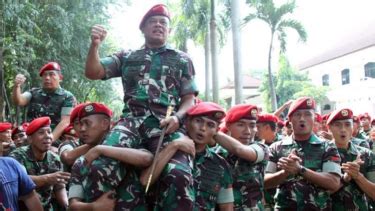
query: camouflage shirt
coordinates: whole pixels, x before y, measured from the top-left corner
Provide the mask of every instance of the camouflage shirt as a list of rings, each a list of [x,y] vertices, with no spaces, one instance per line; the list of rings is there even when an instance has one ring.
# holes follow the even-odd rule
[[[51,125],[52,131],[61,120],[61,115],[70,115],[71,110],[72,110],[76,103],[76,99],[72,93],[60,87],[52,93],[46,92],[41,88],[34,88],[27,92],[32,95],[28,104],[27,122],[31,122],[33,119],[44,116],[49,116],[51,119]]]
[[[196,192],[196,197],[194,206],[194,210],[214,210],[216,205],[220,204],[233,202],[233,198],[232,185],[233,182],[228,163],[220,156],[215,153],[212,149],[207,148],[204,152],[196,154],[194,165],[193,173],[194,183],[194,188]]]
[[[311,134],[309,140],[296,142],[292,137],[288,137],[278,142],[273,143],[270,148],[270,159],[266,168],[266,173],[274,173],[281,170],[277,168],[277,164],[280,158],[288,156],[294,148],[297,150],[298,155],[302,160],[301,165],[311,170],[318,172],[327,172],[341,175],[341,171],[340,164],[341,160],[337,148],[333,143],[320,140],[317,136]],[[286,180],[277,187],[277,191],[275,197],[275,208],[283,210],[331,210],[331,201],[328,191],[313,184],[308,181],[301,176],[296,176],[290,175]]]
[[[65,141],[59,145],[58,151],[59,157],[65,151],[70,151],[84,144],[79,140],[70,139]],[[63,165],[64,171],[69,172],[71,171],[71,166],[68,165],[63,162],[62,161]]]
[[[108,79],[114,77],[121,77],[122,79],[124,94],[124,102],[123,117],[132,117],[153,115],[158,118],[163,118],[169,105],[174,105],[177,112],[181,97],[188,94],[197,94],[198,92],[194,79],[195,71],[191,59],[184,53],[165,46],[158,49],[152,49],[146,48],[134,51],[122,51],[110,57],[101,59],[101,63],[106,71],[106,75],[104,79]]]
[[[351,180],[349,183],[343,182],[343,187],[341,187],[339,191],[336,192],[331,196],[333,204],[333,210],[341,211],[342,210],[368,210],[368,207],[365,193],[359,187],[354,180]],[[349,142],[349,149],[338,149],[343,163],[354,161],[360,154],[361,160],[365,162],[360,168],[360,172],[371,182],[375,183],[375,154],[370,150],[351,143]]]
[[[351,140],[352,143],[358,146],[360,146],[365,148],[370,149],[370,146],[368,141],[366,140],[353,137]]]
[[[35,160],[31,147],[32,146],[25,146],[16,149],[9,155],[14,158],[22,164],[26,169],[28,175],[33,175],[37,176],[42,175],[53,173],[58,171],[62,171],[62,164],[58,155],[50,151],[47,151],[46,155],[42,161]],[[45,211],[51,209],[51,197],[53,190],[55,191],[65,187],[65,185],[61,183],[54,186],[49,185],[37,188],[36,187],[36,191],[39,195]]]

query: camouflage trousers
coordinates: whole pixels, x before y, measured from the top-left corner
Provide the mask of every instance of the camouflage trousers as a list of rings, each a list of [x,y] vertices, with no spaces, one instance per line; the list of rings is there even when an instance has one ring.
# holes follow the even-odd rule
[[[83,188],[89,191],[93,201],[102,195],[102,194],[111,190],[116,190],[117,194],[118,202],[116,206],[116,210],[146,210],[146,202],[144,190],[139,180],[139,175],[121,162],[101,155],[97,160],[93,161],[87,176],[90,180],[90,184],[87,184],[89,188]],[[192,172],[192,162],[188,155],[178,152],[169,162],[163,171],[161,176],[153,189],[158,191],[158,195],[156,205],[164,210],[191,210],[194,198]],[[137,149],[144,148],[154,153],[160,136],[159,120],[152,116],[147,117],[125,118],[119,121],[109,133],[103,141],[103,145],[118,147],[135,148]],[[182,134],[176,132],[165,136],[163,143],[164,145],[176,139]]]

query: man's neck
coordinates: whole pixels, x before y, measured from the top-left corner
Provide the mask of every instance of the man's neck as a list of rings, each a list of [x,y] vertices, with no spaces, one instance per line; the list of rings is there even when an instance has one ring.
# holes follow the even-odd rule
[[[349,148],[349,140],[343,141],[336,141],[335,139],[335,144],[338,149],[345,149],[345,150]]]
[[[161,43],[146,43],[146,47],[150,49],[158,49],[163,47],[167,44],[164,43],[160,44]]]

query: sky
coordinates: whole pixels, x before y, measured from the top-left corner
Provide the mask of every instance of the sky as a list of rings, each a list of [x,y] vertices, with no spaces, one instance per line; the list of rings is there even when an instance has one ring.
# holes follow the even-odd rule
[[[288,35],[287,56],[293,66],[297,66],[305,61],[337,46],[344,45],[349,42],[348,38],[366,33],[366,28],[375,27],[375,14],[373,11],[375,7],[375,0],[296,0],[297,7],[291,18],[298,20],[303,24],[308,34],[307,43],[303,43],[298,40],[297,32],[289,31]],[[138,0],[132,2],[131,7],[126,7],[121,10],[117,8],[112,10],[111,28],[108,33],[121,44],[120,48],[127,49],[136,49],[141,47],[144,42],[144,39],[138,27],[140,20],[150,7],[158,3],[165,3],[165,1],[155,0]],[[243,71],[256,70],[267,70],[268,47],[270,40],[270,31],[267,25],[261,21],[253,21],[244,26],[241,31],[243,61],[242,65]],[[232,42],[231,33],[229,30],[226,45],[220,50],[219,59],[219,86],[221,87],[234,78],[233,69]],[[189,53],[193,60],[196,72],[196,78],[199,89],[203,91],[205,86],[204,71],[204,49],[200,46],[195,46],[191,41],[188,47]],[[242,4],[240,14],[244,18],[248,10],[245,0],[238,0]],[[286,2],[282,0],[274,0],[277,3]]]

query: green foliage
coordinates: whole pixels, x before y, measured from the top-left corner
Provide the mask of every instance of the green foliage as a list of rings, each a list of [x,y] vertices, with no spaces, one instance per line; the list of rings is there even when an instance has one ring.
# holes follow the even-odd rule
[[[314,98],[317,103],[322,102],[326,95],[327,88],[322,86],[315,86],[308,77],[307,74],[299,72],[291,67],[287,59],[284,55],[281,55],[279,62],[280,67],[278,73],[274,77],[278,103],[278,107],[282,105],[289,100],[304,96],[310,96]],[[268,83],[268,75],[265,73],[260,90],[262,93],[264,101],[266,105],[266,109],[269,113],[272,110],[271,105],[270,91]]]
[[[3,48],[3,63],[1,64],[5,73],[5,85],[7,88],[7,95],[10,96],[13,80],[16,74],[21,73],[26,75],[27,79],[27,83],[24,90],[34,87],[40,86],[40,78],[37,71],[48,61],[56,61],[61,65],[64,78],[62,83],[62,87],[72,92],[76,97],[79,102],[90,101],[97,101],[109,104],[116,99],[110,97],[114,91],[111,82],[91,81],[85,78],[83,74],[86,57],[90,42],[90,31],[92,26],[96,24],[101,24],[108,28],[109,15],[107,8],[110,3],[120,7],[125,5],[118,0],[93,0],[71,1],[45,1],[25,1],[17,2],[9,1],[3,7],[2,17],[0,25],[4,26],[0,37],[2,38],[0,43]],[[115,43],[109,37],[101,48],[102,55],[107,55],[114,50]]]

